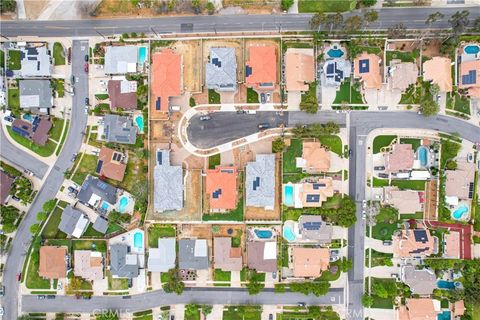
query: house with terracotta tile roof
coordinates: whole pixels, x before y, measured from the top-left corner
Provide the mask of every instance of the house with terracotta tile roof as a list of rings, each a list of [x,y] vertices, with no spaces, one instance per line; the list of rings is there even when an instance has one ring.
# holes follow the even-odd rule
[[[114,111],[118,109],[129,110],[129,111],[137,109],[137,81],[117,80],[109,80],[107,86],[110,103],[110,109]]]
[[[383,200],[385,204],[390,205],[394,207],[398,210],[400,214],[409,214],[419,212],[423,212],[424,192],[417,191],[413,190],[401,190],[396,187],[383,187]]]
[[[251,87],[258,90],[269,89],[273,89],[277,81],[277,64],[276,47],[272,45],[273,46],[253,46],[249,47],[249,59],[246,64],[246,82],[247,87]]]
[[[120,152],[106,147],[101,147],[96,168],[96,173],[101,176],[114,180],[119,181],[123,180],[126,168],[125,159],[126,158],[124,154]]]
[[[322,146],[320,142],[316,141],[303,141],[302,156],[301,158],[296,158],[296,165],[298,168],[302,168],[303,171],[309,173],[313,173],[328,172],[330,168],[330,153],[326,148]]]
[[[444,252],[443,256],[444,258],[453,259],[460,259],[460,243],[461,241],[460,232],[453,230],[449,230],[449,232],[444,234]]]
[[[12,186],[15,179],[13,178],[4,171],[0,169],[0,204],[5,204],[8,200],[10,196],[10,191]]]
[[[399,90],[403,92],[411,85],[415,84],[417,82],[418,74],[418,68],[415,62],[403,62],[397,59],[393,59],[390,63],[388,74],[389,79],[388,83],[390,88]]]
[[[241,247],[232,247],[232,237],[214,237],[214,269],[220,269],[223,271],[239,271],[243,268],[242,261],[242,251]]]
[[[309,88],[309,84],[315,80],[315,61],[313,48],[288,48],[285,54],[285,65],[286,87],[286,91],[297,92],[306,92]]]
[[[448,203],[453,205],[452,201],[458,201],[459,199],[463,199],[467,200],[473,198],[473,190],[475,171],[475,163],[468,163],[465,158],[457,161],[457,168],[454,170],[446,170],[445,173],[446,177],[445,186],[445,195]]]
[[[48,279],[60,279],[66,277],[66,257],[68,252],[66,247],[48,246],[42,246],[39,251],[40,259],[38,272],[39,276]]]
[[[473,98],[480,98],[480,58],[475,60],[467,61],[463,61],[460,63],[459,80],[459,89],[468,89],[468,95]]]
[[[170,97],[181,96],[182,80],[182,56],[169,49],[165,49],[160,52],[157,52],[152,55],[152,81],[151,81],[153,100],[154,105],[150,110],[152,114],[168,112],[169,110],[169,101]]]
[[[313,207],[321,207],[322,203],[326,201],[328,198],[333,196],[335,191],[333,185],[333,181],[331,177],[324,178],[307,178],[309,180],[298,183],[288,183],[283,186],[290,186],[293,188],[293,202],[291,202],[292,199],[286,197],[285,191],[285,187],[283,189],[284,195],[283,197],[284,205],[288,206],[292,206],[296,208]]]
[[[397,319],[402,320],[437,320],[438,313],[441,313],[441,306],[439,301],[428,298],[419,298],[415,299],[406,299],[406,306],[401,306],[398,310],[398,314]]]
[[[214,169],[210,169],[206,171],[206,192],[210,211],[226,211],[235,209],[237,204],[237,179],[238,175],[237,168],[233,166],[218,166]]]
[[[380,71],[380,64],[381,60],[378,56],[374,54],[370,54],[365,51],[354,59],[354,78],[358,79],[362,82],[365,89],[381,89],[382,85],[382,77]]]
[[[322,272],[327,270],[329,266],[330,258],[330,253],[329,249],[325,248],[314,248],[292,247],[293,273],[294,277],[311,278],[316,278],[320,276]]]
[[[465,311],[466,311],[465,307],[464,300],[458,300],[460,301],[456,301],[453,305],[453,315],[454,319],[457,319],[464,315]]]
[[[99,280],[103,279],[103,258],[101,252],[97,251],[85,250],[74,250],[74,272],[75,276],[81,277],[89,281]]]
[[[414,151],[411,144],[402,144],[398,143],[393,145],[392,144],[390,151],[384,154],[385,168],[386,172],[391,173],[396,173],[404,171],[408,171],[412,170],[414,163]]]
[[[439,87],[441,92],[451,92],[452,88],[451,59],[444,57],[437,56],[432,58],[433,59],[428,60],[423,63],[423,81],[430,81],[434,84],[437,84]]]
[[[420,223],[416,229],[410,229],[402,230],[397,234],[393,236],[393,252],[395,258],[422,258],[438,252],[438,240],[430,234],[430,230],[426,228]]]

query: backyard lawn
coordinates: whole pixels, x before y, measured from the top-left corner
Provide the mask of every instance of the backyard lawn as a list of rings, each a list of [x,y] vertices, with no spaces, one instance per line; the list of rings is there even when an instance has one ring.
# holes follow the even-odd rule
[[[373,153],[375,154],[380,152],[381,148],[389,146],[394,139],[398,137],[394,135],[379,135],[381,136],[376,136],[373,141]]]
[[[17,50],[9,50],[8,53],[8,69],[13,70],[20,70],[21,68],[21,51]]]
[[[210,89],[208,91],[208,98],[209,104],[220,104],[220,94],[215,91],[216,90]]]
[[[342,142],[340,137],[336,135],[331,135],[327,136],[320,136],[318,137],[322,145],[326,146],[327,147],[333,152],[340,156],[342,155]]]
[[[259,96],[257,92],[253,89],[251,88],[247,88],[247,103],[259,103]]]
[[[80,185],[82,185],[84,181],[88,174],[92,174],[95,173],[96,166],[97,162],[97,157],[94,155],[90,155],[84,154],[82,159],[80,163],[77,167],[77,169],[75,173],[71,179],[76,183]],[[82,155],[78,155],[79,158]]]
[[[47,223],[44,228],[42,234],[43,237],[47,239],[51,239],[66,238],[67,235],[59,230],[58,228],[63,210],[61,208],[57,207],[56,207],[50,215],[50,216]]]
[[[419,50],[413,50],[412,52],[392,51],[388,51],[386,52],[386,56],[387,66],[388,66],[390,61],[393,59],[398,59],[402,61],[403,62],[415,62],[416,59],[419,55]]]
[[[91,250],[98,251],[104,253],[106,253],[107,249],[107,245],[105,240],[73,240],[72,242],[72,246],[73,250]]]
[[[221,154],[219,153],[220,154],[213,155],[208,158],[209,168],[210,169],[215,169],[216,166],[220,165],[221,161]]]
[[[176,230],[174,226],[170,225],[160,225],[154,224],[156,225],[151,225],[148,229],[148,239],[149,247],[154,248],[158,248],[158,239],[161,238],[172,237],[176,237]]]
[[[299,12],[340,12],[349,11],[355,9],[357,1],[355,0],[298,0],[298,8]]]
[[[392,186],[395,186],[401,189],[405,189],[418,190],[422,191],[425,190],[425,185],[426,181],[424,180],[392,180],[391,183]]]
[[[231,272],[229,271],[223,271],[220,269],[215,269],[214,272],[214,281],[216,281],[229,282],[231,278]],[[231,286],[227,283],[216,283],[215,286]]]
[[[53,47],[53,51],[54,65],[65,65],[65,56],[64,49],[61,43],[57,42],[55,42]]]
[[[11,126],[7,126],[7,130],[10,135],[16,142],[25,147],[31,150],[39,155],[43,157],[47,157],[53,154],[56,148],[57,144],[54,142],[50,140],[49,139],[45,145],[46,146],[41,146],[34,143],[28,139],[18,134],[13,131]]]
[[[415,150],[421,145],[421,141],[422,140],[418,139],[400,138],[400,143],[403,144],[411,144],[413,149],[414,150]]]
[[[283,172],[286,173],[297,173],[301,172],[301,168],[297,168],[296,165],[296,158],[302,156],[303,143],[302,140],[298,139],[291,139],[290,141],[290,145],[286,150],[283,155]]]
[[[243,221],[244,219],[243,213],[244,211],[244,202],[243,193],[239,198],[238,202],[237,203],[237,207],[233,210],[227,212],[221,213],[211,213],[203,214],[202,216],[202,220],[205,221]],[[239,192],[241,193],[242,192],[242,188],[240,188]]]

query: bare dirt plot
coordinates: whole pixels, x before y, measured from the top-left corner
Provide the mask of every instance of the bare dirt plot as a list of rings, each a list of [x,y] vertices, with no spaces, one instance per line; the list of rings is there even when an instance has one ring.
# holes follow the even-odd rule
[[[424,41],[424,42],[422,50],[422,55],[431,58],[437,56],[442,56],[441,52],[440,54],[441,41],[439,40],[431,39],[433,40],[428,40]]]
[[[224,8],[231,6],[236,6],[240,7],[247,13],[254,14],[252,13],[259,14],[263,14],[276,13],[281,12],[280,0],[261,1],[257,0],[223,0],[222,4]]]
[[[281,182],[281,161],[280,156],[276,155],[276,165],[275,170],[276,174],[275,181],[275,205],[274,210],[266,210],[262,208],[252,207],[245,207],[245,220],[280,220],[281,214],[280,198]]]
[[[162,143],[169,142],[171,141],[171,137],[175,132],[175,128],[173,127],[171,122],[165,121],[151,121],[150,123],[150,127],[151,133],[150,135],[151,143]]]
[[[211,240],[212,238],[212,225],[208,224],[182,224],[177,227],[177,231],[178,237],[179,239],[186,238],[196,238],[207,239]]]
[[[46,9],[50,2],[49,0],[24,0],[25,10],[26,15],[27,19],[32,20],[34,20],[38,18],[42,12]]]
[[[233,40],[225,39],[215,40],[203,41],[202,47],[202,51],[203,59],[202,57],[203,67],[208,62],[208,58],[210,53],[210,48],[215,47],[231,47],[235,48],[236,59],[237,67],[237,81],[244,80],[244,70],[245,70],[244,66],[245,62],[244,57],[244,41],[240,39],[231,39]],[[202,78],[206,75],[202,74]]]
[[[182,55],[183,67],[183,84],[185,92],[197,92],[201,91],[202,83],[203,66],[201,63],[201,41],[177,41],[172,47],[176,52]]]

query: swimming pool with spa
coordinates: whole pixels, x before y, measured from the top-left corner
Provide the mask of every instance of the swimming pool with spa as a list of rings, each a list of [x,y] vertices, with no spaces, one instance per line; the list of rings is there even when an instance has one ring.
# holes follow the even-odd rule
[[[296,237],[293,231],[290,227],[285,225],[283,228],[283,237],[289,242],[294,242],[296,239]]]
[[[474,55],[479,53],[480,51],[480,46],[476,45],[468,45],[464,47],[464,52],[467,54],[474,54]]]
[[[122,196],[119,201],[119,211],[120,213],[124,213],[128,204],[129,204],[129,201],[127,197],[126,196]]]
[[[140,132],[140,133],[144,133],[144,121],[143,116],[140,115],[135,117],[135,123],[138,128]]]
[[[145,47],[139,47],[138,52],[138,61],[139,65],[143,65],[144,64],[146,60],[147,48]]]
[[[273,232],[271,230],[265,229],[255,229],[254,232],[256,236],[260,239],[269,239],[273,237]]]
[[[451,311],[447,310],[442,311],[444,312],[438,314],[437,316],[437,320],[451,320]]]
[[[437,280],[437,287],[440,289],[453,289],[458,286],[458,283],[456,282],[443,280],[439,280],[438,282]]]
[[[456,210],[452,212],[452,218],[456,219],[454,220],[459,220],[464,219],[464,215],[465,217],[467,213],[468,215],[468,208],[465,204],[461,204]]]
[[[327,53],[330,57],[335,58],[339,58],[343,56],[344,54],[344,52],[336,47],[333,48],[328,50]]]
[[[109,204],[104,201],[103,200],[101,207],[103,209],[107,211],[109,208]]]
[[[294,204],[293,194],[294,192],[294,187],[291,185],[285,185],[284,188],[284,204],[288,206],[293,206]]]
[[[136,232],[133,237],[134,247],[138,250],[142,250],[143,248],[143,234],[140,232]]]

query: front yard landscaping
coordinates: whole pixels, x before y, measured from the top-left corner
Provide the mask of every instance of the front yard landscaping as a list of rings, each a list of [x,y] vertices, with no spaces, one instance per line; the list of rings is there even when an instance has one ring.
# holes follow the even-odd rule
[[[214,281],[229,282],[231,279],[231,272],[229,271],[223,271],[220,269],[215,269],[214,272]],[[231,286],[227,283],[215,283],[215,286]]]
[[[106,272],[108,280],[108,290],[128,290],[128,279],[124,278],[113,278],[110,272],[110,271],[107,270]]]
[[[221,161],[221,154],[219,153],[211,156],[209,156],[208,161],[209,169],[215,169],[216,166],[220,165]]]
[[[220,94],[215,91],[216,90],[210,89],[208,91],[208,98],[209,104],[220,104]]]
[[[259,96],[257,92],[253,89],[251,88],[247,88],[247,103],[259,103]]]
[[[260,320],[261,318],[262,308],[259,306],[248,305],[246,306],[230,306],[225,310],[223,312],[223,320]]]
[[[337,91],[336,97],[334,101],[334,104],[341,104],[345,103],[350,104],[363,104],[362,96],[360,92],[357,84],[355,83],[351,85],[350,79],[346,79],[341,85],[339,91]]]
[[[56,118],[52,118],[52,127],[49,134],[50,138],[51,139],[57,142],[61,141],[60,140],[64,125],[64,119]]]
[[[53,47],[53,51],[54,65],[65,65],[65,56],[64,49],[61,43],[57,42],[55,42]]]
[[[395,135],[378,135],[380,136],[376,136],[373,141],[373,153],[376,154],[380,152],[383,147],[388,147],[397,136]]]
[[[290,140],[290,144],[286,149],[286,150],[283,154],[283,173],[299,173],[302,171],[301,168],[297,168],[296,165],[296,158],[302,156],[303,143],[301,139],[292,139]]]
[[[372,252],[372,256],[371,267],[384,266],[393,266],[393,263],[391,259],[393,258],[393,254],[385,253],[376,251],[372,249],[371,252]],[[370,250],[366,248],[365,252],[366,256],[365,257],[365,266],[369,268],[369,262]]]
[[[46,146],[41,146],[34,143],[28,139],[14,132],[11,126],[7,126],[7,130],[10,135],[13,139],[14,140],[21,145],[31,150],[37,154],[43,157],[48,157],[53,154],[56,148],[57,144],[54,142],[50,140],[49,139],[45,145]]]
[[[82,185],[84,180],[88,175],[89,174],[93,174],[95,171],[97,162],[97,158],[95,155],[83,154],[83,158],[82,159],[79,165],[78,165],[75,173],[71,179],[76,183],[80,185]],[[78,157],[81,157],[82,155],[79,154]]]
[[[67,235],[59,230],[58,227],[60,223],[61,217],[63,211],[60,207],[55,207],[55,208],[49,217],[47,223],[44,228],[42,234],[43,237],[47,239],[51,239],[66,238]]]
[[[44,279],[40,277],[38,273],[39,263],[39,252],[41,245],[41,237],[36,237],[33,241],[30,253],[30,258],[27,271],[26,272],[26,279],[25,284],[27,288],[32,289],[50,289],[50,280]]]
[[[355,9],[356,4],[358,0],[342,0],[330,1],[298,0],[298,9],[300,13],[309,12],[340,12],[349,11]]]
[[[336,135],[331,135],[327,136],[319,136],[318,138],[321,144],[327,147],[334,153],[335,153],[340,156],[342,156],[342,142],[340,137]]]
[[[52,83],[54,91],[57,93],[58,98],[63,98],[65,95],[64,80],[62,79],[52,79]]]
[[[172,225],[161,225],[155,224],[148,227],[148,243],[150,248],[158,248],[158,238],[176,237],[176,230],[174,226]]]
[[[14,115],[18,118],[20,115],[20,110],[19,93],[19,89],[17,88],[8,88],[8,105]]]
[[[372,227],[372,238],[380,240],[392,240],[392,236],[394,232],[398,229],[397,224],[395,223],[377,222],[375,226]]]
[[[17,50],[9,50],[8,53],[8,69],[11,70],[20,70],[21,68],[21,51]]]

